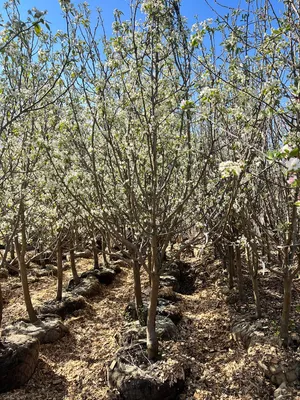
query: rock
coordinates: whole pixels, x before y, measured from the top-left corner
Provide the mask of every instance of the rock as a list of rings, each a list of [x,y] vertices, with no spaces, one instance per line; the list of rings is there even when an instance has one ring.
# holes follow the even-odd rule
[[[83,296],[75,296],[71,293],[66,293],[63,297],[62,301],[59,302],[55,300],[51,300],[43,304],[43,306],[39,307],[38,312],[41,314],[55,314],[59,315],[63,320],[68,315],[73,313],[74,311],[85,308],[86,304]]]
[[[127,323],[121,331],[116,337],[117,341],[119,345],[126,346],[130,345],[134,342],[146,338],[146,327],[140,325],[139,321],[135,321],[133,322]],[[178,331],[176,326],[168,317],[156,316],[156,332],[159,340],[170,340],[176,338]]]
[[[180,286],[178,281],[174,276],[168,275],[164,275],[160,277],[160,287],[171,287],[174,291],[178,291]]]
[[[283,382],[274,392],[274,400],[281,400],[288,399],[292,399],[292,395],[285,382]]]
[[[160,298],[166,299],[167,300],[171,300],[169,301],[174,302],[178,301],[178,299],[175,292],[174,291],[171,287],[163,287],[159,289],[158,296]]]
[[[300,365],[299,361],[295,360],[291,355],[287,355],[286,351],[280,346],[275,344],[271,341],[267,342],[265,338],[260,342],[256,341],[255,343],[251,343],[248,350],[248,354],[254,357],[258,362],[258,366],[264,374],[266,378],[270,380],[274,385],[279,386],[284,382],[291,383],[295,382],[299,378],[300,374]]]
[[[180,266],[179,262],[173,262],[170,264],[163,265],[163,270],[162,275],[165,276],[173,276],[178,282],[180,279],[181,275]]]
[[[119,349],[113,361],[108,368],[108,381],[110,388],[114,388],[118,390],[122,399],[131,400],[175,400],[184,389],[185,375],[184,368],[178,361],[169,359],[159,361],[155,363],[150,363],[145,352],[146,348],[145,343],[138,343],[133,346]],[[164,373],[160,373],[163,369]]]
[[[101,268],[88,271],[81,274],[81,278],[84,278],[90,276],[96,277],[100,283],[108,285],[109,284],[114,280],[116,273],[116,272],[111,269],[105,267],[101,267]]]
[[[121,273],[122,269],[120,265],[118,264],[120,263],[112,263],[109,265],[109,269],[113,270],[116,274],[117,274]]]
[[[232,336],[234,340],[241,343],[246,349],[248,348],[250,344],[255,331],[256,327],[248,321],[244,319],[239,319],[232,324],[231,333],[232,331]]]
[[[41,344],[50,343],[57,341],[68,333],[68,328],[64,325],[59,317],[55,316],[41,316],[36,323],[31,323],[28,321],[20,320],[6,326],[2,331],[2,335],[6,336],[13,335],[24,335],[32,337],[38,339]]]
[[[73,294],[80,296],[88,297],[92,297],[98,295],[101,291],[101,286],[97,278],[98,277],[92,276],[94,275],[89,275],[83,278],[81,277],[78,285],[75,285],[73,279],[70,281],[67,289],[68,291],[72,291]]]
[[[157,311],[157,315],[158,315],[169,318],[176,326],[182,319],[182,314],[180,308],[172,303],[172,301],[166,299],[160,298],[158,300]]]
[[[164,316],[169,318],[175,323],[173,324],[178,324],[182,318],[181,312],[178,306],[174,305],[171,301],[163,298],[158,298],[157,311],[157,315]],[[127,321],[134,321],[138,319],[138,316],[136,311],[135,302],[131,301],[127,306],[124,313],[124,316]],[[144,305],[144,320],[147,320],[149,302],[145,300]]]
[[[79,251],[74,252],[74,257],[77,258],[81,258],[92,259],[93,257],[93,252],[91,250],[87,249],[86,250],[78,252]]]
[[[8,270],[5,268],[0,268],[0,279],[8,279]]]
[[[38,363],[39,351],[39,343],[38,339],[24,335],[11,335],[1,339],[0,346],[0,392],[3,393],[18,388],[27,382],[32,375]]]

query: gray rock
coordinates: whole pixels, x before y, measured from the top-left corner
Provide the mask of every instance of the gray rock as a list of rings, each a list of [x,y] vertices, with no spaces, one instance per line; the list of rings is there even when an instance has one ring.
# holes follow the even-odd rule
[[[122,399],[131,400],[175,400],[184,389],[185,373],[183,368],[177,361],[164,363],[164,375],[161,374],[161,367],[164,362],[162,361],[153,364],[149,362],[145,350],[146,346],[138,343],[133,346],[119,349],[114,359],[108,368],[108,383],[110,387],[118,390]]]
[[[281,400],[288,399],[292,399],[292,395],[285,382],[283,382],[274,392],[274,400]]]
[[[8,279],[8,270],[5,268],[0,268],[0,279]]]
[[[180,286],[178,281],[174,276],[168,275],[164,275],[160,277],[160,287],[171,287],[174,291],[178,291]]]
[[[38,339],[24,335],[12,335],[1,339],[0,346],[0,392],[3,393],[18,388],[27,382],[32,375],[37,365],[39,354],[39,343]]]
[[[85,277],[80,279],[79,285],[75,285],[73,279],[69,282],[68,289],[66,290],[71,291],[72,291],[73,294],[80,296],[88,297],[92,297],[98,295],[101,291],[101,286],[98,279],[94,276],[93,275],[89,275]]]
[[[60,316],[63,320],[68,314],[72,314],[74,311],[85,308],[86,304],[85,300],[83,296],[75,296],[71,293],[67,293],[63,296],[62,301],[51,300],[45,303],[37,309],[40,314],[56,314]]]
[[[132,344],[132,343],[146,338],[146,326],[140,326],[139,321],[135,321],[125,325],[121,332],[116,337],[118,344],[123,346],[127,346]],[[160,340],[170,340],[176,338],[178,331],[176,326],[168,317],[156,316],[156,331],[157,335]]]
[[[80,251],[74,252],[74,257],[77,258],[81,258],[92,259],[93,257],[93,252],[91,250],[87,249],[83,251],[78,252]]]
[[[59,317],[55,316],[45,316],[40,319],[35,323],[31,323],[27,321],[21,320],[15,322],[10,325],[7,325],[2,331],[2,335],[6,336],[13,335],[24,335],[32,337],[39,340],[40,344],[50,343],[54,342],[60,339],[68,333],[68,328],[64,325]]]
[[[89,276],[92,276],[97,278],[100,283],[109,285],[114,280],[116,273],[115,271],[106,267],[101,267],[101,268],[88,271],[81,274],[81,278],[85,278]]]
[[[157,311],[157,315],[158,315],[170,318],[174,324],[178,324],[182,318],[182,313],[178,306],[172,303],[172,301],[162,298],[158,298]],[[138,320],[138,318],[134,300],[127,305],[124,314],[125,319],[129,322]],[[148,313],[148,308],[149,302],[145,300],[144,305],[144,313],[143,311],[144,320],[146,321]]]

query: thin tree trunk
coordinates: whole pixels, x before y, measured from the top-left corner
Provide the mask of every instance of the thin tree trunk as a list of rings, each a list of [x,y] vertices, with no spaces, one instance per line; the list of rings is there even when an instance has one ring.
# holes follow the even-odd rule
[[[284,345],[287,346],[288,344],[288,339],[289,335],[288,334],[290,317],[291,303],[291,293],[292,279],[290,275],[289,271],[285,271],[284,276],[284,292],[283,305],[281,319],[280,336],[282,340]]]
[[[152,261],[151,252],[149,252],[148,257],[148,272],[147,270],[148,274],[149,282],[150,288],[152,284],[151,270],[152,272]]]
[[[61,235],[60,233],[58,237],[57,248],[57,292],[56,299],[57,301],[61,301],[62,299],[62,283],[63,279],[62,262],[62,248],[61,239]]]
[[[229,289],[232,289],[234,285],[233,279],[234,275],[234,254],[233,247],[230,245],[228,249],[228,260],[227,267],[228,281],[228,285]]]
[[[15,257],[15,253],[14,244],[12,241],[10,247],[11,260],[13,260]]]
[[[27,277],[27,273],[25,260],[26,246],[26,235],[25,224],[24,207],[23,202],[21,199],[20,208],[20,214],[22,227],[21,228],[22,240],[22,244],[20,245],[18,240],[18,236],[15,237],[15,246],[17,254],[22,285],[24,298],[25,303],[30,322],[35,323],[37,319],[36,313],[33,307],[30,295]]]
[[[94,259],[94,269],[99,269],[99,263],[98,254],[98,250],[96,245],[96,241],[94,237],[92,240],[93,257]]]
[[[2,322],[3,308],[3,299],[1,285],[0,283],[0,337],[1,335],[1,326]]]
[[[43,243],[41,239],[39,242],[40,261],[40,263],[41,267],[45,267],[46,263],[45,262],[45,257]]]
[[[147,328],[147,350],[148,356],[150,360],[155,360],[158,355],[158,341],[155,324],[156,318],[156,314],[158,294],[159,284],[159,278],[157,273],[153,272],[152,277],[152,282],[150,298],[150,303],[148,311]]]
[[[3,256],[1,262],[1,267],[4,267],[6,261],[10,246],[11,240],[10,241],[8,236],[7,235],[5,242],[5,248]]]
[[[151,284],[150,302],[148,311],[147,326],[147,350],[148,356],[150,360],[155,360],[158,356],[158,340],[155,326],[158,295],[159,285],[159,275],[160,263],[158,251],[157,241],[157,237],[155,235],[152,239],[152,265],[151,272],[152,270],[151,278],[152,286]]]
[[[103,234],[102,237],[102,253],[104,265],[108,265],[106,250],[106,241],[105,234]]]
[[[70,234],[70,251],[69,249],[70,257],[70,263],[72,274],[74,281],[75,285],[77,285],[78,284],[80,280],[76,269],[76,264],[74,250],[74,235],[73,230]]]
[[[256,318],[261,318],[262,314],[261,309],[260,297],[259,292],[258,281],[257,276],[258,278],[258,267],[257,263],[258,263],[256,255],[253,253],[255,253],[252,248],[252,258],[251,260],[249,248],[247,248],[246,251],[248,267],[249,272],[251,279],[253,292],[254,300],[256,308]]]
[[[238,285],[239,298],[242,302],[244,297],[243,288],[243,278],[242,269],[241,256],[241,252],[239,246],[237,246],[236,249],[235,253],[236,263],[237,281]]]
[[[134,260],[133,270],[134,280],[135,305],[138,318],[139,321],[141,326],[145,326],[146,322],[144,316],[144,308],[142,298],[141,284],[140,275],[140,266],[137,260]]]

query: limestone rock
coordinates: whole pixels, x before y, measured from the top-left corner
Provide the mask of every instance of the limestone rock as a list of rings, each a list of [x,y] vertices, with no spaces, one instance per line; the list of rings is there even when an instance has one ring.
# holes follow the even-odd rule
[[[136,341],[146,338],[146,326],[140,326],[139,321],[135,321],[125,325],[121,332],[117,337],[118,344],[123,346],[129,345]],[[168,317],[156,316],[156,331],[158,339],[165,340],[169,340],[174,339],[177,335],[178,331],[176,326]]]
[[[38,339],[24,335],[11,335],[1,339],[0,346],[0,392],[3,393],[18,388],[27,382],[32,375],[37,365],[39,354],[39,343]]]
[[[180,286],[178,281],[174,276],[168,275],[164,275],[160,277],[160,287],[171,287],[175,292],[178,291]]]
[[[71,293],[66,293],[60,302],[55,300],[51,300],[44,303],[38,310],[40,314],[56,314],[60,316],[63,320],[68,314],[72,314],[74,311],[85,308],[86,303],[83,296],[75,296]]]
[[[101,268],[88,271],[81,274],[81,278],[85,278],[89,276],[92,276],[97,278],[100,283],[109,285],[114,280],[116,273],[114,270],[104,267],[101,267]]]
[[[64,325],[59,317],[55,316],[47,316],[43,317],[40,317],[36,323],[31,323],[28,321],[20,320],[13,323],[3,328],[2,333],[3,336],[16,335],[24,335],[32,337],[39,340],[40,344],[51,343],[57,341],[68,333],[68,328]]]
[[[122,399],[131,400],[176,400],[184,388],[185,376],[184,367],[178,361],[170,359],[159,361],[153,364],[149,362],[145,350],[146,346],[141,343],[136,343],[133,346],[119,349],[113,361],[108,368],[108,382],[110,387],[118,390]]]
[[[89,275],[83,278],[81,277],[78,285],[75,285],[75,284],[72,278],[71,282],[70,280],[67,290],[72,292],[75,295],[87,297],[92,297],[98,295],[101,291],[101,286],[98,279],[94,276],[93,275]]]

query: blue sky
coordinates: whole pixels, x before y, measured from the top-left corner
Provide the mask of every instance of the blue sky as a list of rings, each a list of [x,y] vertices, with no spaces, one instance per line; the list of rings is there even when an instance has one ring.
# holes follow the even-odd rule
[[[20,0],[22,15],[24,11],[24,17],[27,10],[35,7],[40,10],[49,10],[46,18],[51,24],[51,29],[55,32],[59,29],[64,29],[64,21],[62,17],[62,14],[58,0]],[[108,34],[110,32],[113,19],[113,10],[117,8],[125,13],[129,8],[129,0],[89,0],[90,10],[94,10],[98,7],[102,9],[105,26]],[[214,17],[213,12],[204,0],[182,0],[182,14],[188,18],[189,25],[193,24],[195,20],[194,16],[198,14],[199,20],[203,20]],[[241,4],[241,0],[221,0],[221,3],[234,8]],[[222,14],[228,12],[225,8],[218,7],[215,1],[210,0],[210,4],[214,7],[217,7]],[[0,13],[2,13],[5,0],[0,0]],[[74,0],[73,3],[77,4],[82,1]],[[277,4],[276,0],[273,2]]]
[[[215,18],[215,15],[212,9],[213,7],[222,15],[223,15],[229,12],[228,8],[235,8],[239,7],[246,10],[246,0],[206,0],[181,0],[181,10],[183,15],[187,17],[189,26],[191,26],[195,21],[195,17],[197,14],[199,22],[209,18]],[[47,10],[46,20],[50,23],[51,29],[54,34],[58,29],[65,30],[65,25],[60,6],[58,0],[20,0],[20,9],[22,17],[26,20],[27,10],[35,7],[40,10]],[[101,9],[107,35],[110,35],[111,31],[111,27],[113,20],[113,11],[117,8],[124,12],[124,16],[128,16],[130,0],[91,0],[86,2],[90,5],[91,11],[96,10],[97,7]],[[283,4],[281,0],[271,0],[273,7],[279,14],[283,7]],[[3,6],[6,0],[0,0],[0,14],[4,14]],[[82,0],[70,0],[76,5],[84,1]],[[254,7],[260,1],[254,1],[251,6]],[[208,3],[212,6],[210,7],[207,3]]]

